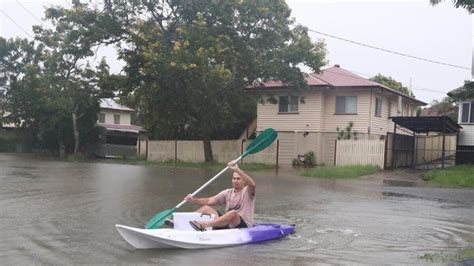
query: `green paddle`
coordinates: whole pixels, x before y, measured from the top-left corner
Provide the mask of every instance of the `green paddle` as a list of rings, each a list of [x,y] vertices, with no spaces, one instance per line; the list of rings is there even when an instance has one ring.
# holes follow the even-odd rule
[[[238,161],[240,160],[249,154],[253,154],[258,152],[266,148],[273,143],[273,141],[277,138],[277,134],[272,128],[268,128],[255,138],[248,146],[243,154],[234,161]],[[158,213],[151,218],[145,226],[146,229],[153,229],[161,227],[164,223],[166,218],[171,216],[173,212],[187,202],[183,200],[183,201],[173,208]],[[225,172],[230,167],[228,166],[225,168],[198,189],[190,195],[194,196]]]

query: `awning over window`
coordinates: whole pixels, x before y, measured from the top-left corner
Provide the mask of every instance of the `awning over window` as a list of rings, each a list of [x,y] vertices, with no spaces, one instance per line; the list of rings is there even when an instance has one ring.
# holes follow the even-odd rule
[[[462,127],[454,121],[448,116],[430,116],[412,117],[408,117],[398,116],[396,117],[390,117],[394,123],[410,130],[416,133],[440,132],[444,132],[448,134],[458,133]]]

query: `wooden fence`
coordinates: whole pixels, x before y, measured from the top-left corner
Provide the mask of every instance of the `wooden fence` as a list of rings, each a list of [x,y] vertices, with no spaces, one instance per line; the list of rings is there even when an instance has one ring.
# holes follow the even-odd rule
[[[336,146],[335,165],[373,165],[378,166],[382,169],[384,169],[385,163],[385,140],[336,140]]]
[[[416,159],[415,164],[419,164],[428,163],[442,158],[443,142],[443,137],[438,135],[434,136],[417,136],[416,141],[416,150],[415,157]],[[445,150],[444,157],[453,157],[456,153],[456,135],[445,135]]]
[[[147,160],[154,161],[167,161],[171,160],[189,162],[205,162],[203,141],[185,141],[171,140],[167,141],[163,140],[143,140],[139,142],[139,149],[140,155],[147,157]],[[213,140],[211,144],[214,160],[218,162],[224,163],[239,157],[242,152],[246,149],[250,142],[245,140]],[[243,159],[243,163],[258,163],[278,165],[278,140],[264,150],[257,153],[249,155]]]
[[[385,140],[336,140],[335,165],[375,165],[383,169],[391,166],[400,167],[416,165],[428,163],[438,160],[442,158],[443,142],[443,136],[438,135],[434,136],[417,135],[413,141],[413,136],[399,135],[397,136],[395,145],[393,145],[393,135],[388,134]],[[456,135],[445,135],[444,159],[452,157],[456,154]]]

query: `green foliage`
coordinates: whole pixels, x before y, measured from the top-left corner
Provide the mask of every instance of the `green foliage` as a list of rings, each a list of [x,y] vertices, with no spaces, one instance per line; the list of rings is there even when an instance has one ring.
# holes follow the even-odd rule
[[[88,5],[76,3],[76,8],[67,12],[92,15],[88,25],[72,15],[66,15],[64,19],[75,20],[81,31],[102,35],[102,41],[111,43],[121,41],[118,50],[121,59],[126,62],[122,95],[129,98],[134,107],[140,110],[139,121],[148,131],[152,138],[168,139],[183,138],[199,138],[204,140],[206,161],[212,161],[209,139],[229,134],[229,128],[233,130],[236,137],[256,115],[256,97],[243,91],[245,87],[269,79],[277,78],[299,89],[308,88],[298,65],[305,64],[317,72],[324,63],[325,50],[323,43],[312,43],[305,27],[295,26],[290,16],[290,10],[284,1],[227,1],[223,2],[209,1],[148,1],[106,1],[102,9],[89,9]],[[98,27],[111,34],[100,33]],[[51,16],[61,17],[52,11]]]
[[[220,163],[200,163],[179,161],[172,160],[168,160],[164,162],[154,161],[148,161],[144,159],[133,159],[127,158],[126,160],[122,160],[118,159],[103,161],[109,163],[118,163],[140,165],[152,165],[165,167],[178,168],[200,168],[219,171],[226,167],[228,164]],[[270,169],[274,169],[276,166],[271,164],[251,163],[243,163],[238,166],[245,171],[254,171]]]
[[[466,249],[462,249],[452,252],[454,251],[444,251],[433,253],[426,253],[422,255],[419,255],[418,258],[425,261],[433,263],[434,262],[441,262],[445,264],[448,263],[456,262],[460,262],[460,263],[474,259],[474,248],[464,248]]]
[[[298,157],[294,159],[293,158],[292,164],[293,166],[297,166],[312,167],[315,165],[315,157],[314,152],[310,151],[311,152],[308,152],[303,155],[298,155]]]
[[[465,85],[454,90],[449,92],[448,95],[456,101],[460,101],[468,99],[474,99],[474,81],[465,81]]]
[[[66,145],[67,150],[77,152],[91,137],[92,130],[96,124],[100,98],[110,97],[113,87],[113,76],[109,74],[108,67],[104,59],[95,70],[83,61],[94,55],[93,46],[97,44],[96,35],[78,31],[74,21],[65,17],[70,16],[80,17],[72,11],[72,13],[62,8],[48,8],[45,13],[46,19],[52,23],[53,29],[47,29],[34,25],[35,41],[29,41],[22,39],[13,39],[7,40],[0,37],[0,59],[2,63],[2,71],[5,75],[7,82],[6,91],[2,98],[2,110],[11,113],[5,120],[24,128],[38,146],[35,148],[48,149],[55,153],[61,144]]]
[[[414,98],[414,95],[412,91],[401,83],[390,77],[382,75],[383,74],[377,74],[377,75],[369,79],[390,88],[398,91],[409,96]]]
[[[336,128],[337,134],[338,132],[337,139],[340,140],[345,140],[352,139],[357,140],[357,133],[356,131],[352,131],[353,123],[354,122],[349,122],[345,129],[340,130],[340,128],[338,127]]]
[[[448,116],[452,119],[457,122],[458,116],[458,106],[457,108],[455,101],[451,98],[449,97],[445,97],[440,101],[435,100],[431,102],[431,108],[437,112],[439,116]]]
[[[0,135],[0,152],[11,152],[15,151],[17,143],[21,142],[20,141],[19,139]]]
[[[353,178],[366,175],[372,174],[378,172],[380,169],[376,166],[320,166],[315,168],[305,170],[300,173],[300,175],[305,176],[313,177],[330,178]]]
[[[453,187],[467,187],[471,188],[474,187],[474,165],[460,165],[444,169],[436,169],[429,172],[423,175],[423,179],[430,182],[444,186]]]

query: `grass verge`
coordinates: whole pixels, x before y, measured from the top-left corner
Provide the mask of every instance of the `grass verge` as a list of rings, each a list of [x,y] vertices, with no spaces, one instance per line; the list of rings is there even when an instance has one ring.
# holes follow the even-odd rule
[[[465,248],[467,249],[463,249],[456,252],[446,252],[432,253],[428,253],[418,256],[419,259],[424,260],[428,262],[430,262],[453,263],[451,262],[459,263],[468,261],[472,263],[474,259],[474,248]]]
[[[424,174],[423,176],[423,180],[428,181],[432,183],[450,187],[463,187],[474,188],[474,165],[459,165],[444,169],[436,169]]]
[[[132,158],[120,159],[107,159],[106,162],[124,164],[159,166],[177,168],[196,168],[214,170],[221,170],[227,166],[227,164],[221,163],[198,163],[178,161],[171,160],[162,162],[154,161],[147,161],[146,159],[139,157],[130,157]],[[245,171],[252,171],[270,169],[275,169],[275,165],[254,163],[245,163],[238,166]]]
[[[372,174],[378,172],[379,168],[376,166],[319,166],[314,168],[303,170],[299,175],[312,177],[331,178],[353,178],[366,175]]]

